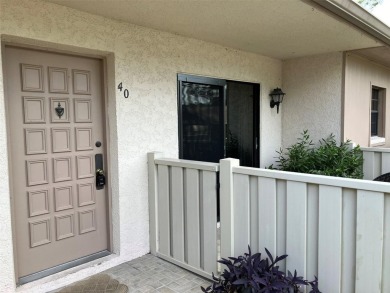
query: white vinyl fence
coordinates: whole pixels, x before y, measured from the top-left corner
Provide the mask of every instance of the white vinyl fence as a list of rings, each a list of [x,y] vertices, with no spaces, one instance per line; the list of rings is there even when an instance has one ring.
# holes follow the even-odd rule
[[[239,166],[239,161],[234,159],[225,159],[216,164],[166,159],[157,159],[158,154],[149,154],[149,171],[151,238],[151,252],[204,276],[210,276],[211,272],[217,273],[217,236],[214,224],[216,220],[216,176],[219,169],[220,187],[221,257],[237,256],[246,252],[249,243],[252,250],[264,253],[264,246],[274,255],[289,254],[288,258],[280,264],[282,270],[296,271],[310,281],[318,276],[320,290],[324,293],[352,292],[365,293],[390,293],[390,183],[294,173]]]
[[[325,293],[350,292],[390,293],[390,184],[386,183],[312,175],[244,167],[238,167],[238,160],[227,159],[221,161],[221,210],[222,256],[239,255],[246,251],[249,243],[253,251],[264,252],[264,246],[275,255],[289,254],[287,261],[280,266],[292,272],[296,269],[298,273],[310,280],[314,280],[314,275],[318,276],[320,290]]]
[[[161,153],[148,153],[149,189],[150,233],[151,253],[210,279],[212,272],[217,273],[217,173],[219,169],[219,164],[172,159],[163,159]]]
[[[381,175],[390,172],[390,148],[374,148],[360,148],[363,152],[364,162],[364,169],[363,167],[364,175],[364,179],[372,180]]]

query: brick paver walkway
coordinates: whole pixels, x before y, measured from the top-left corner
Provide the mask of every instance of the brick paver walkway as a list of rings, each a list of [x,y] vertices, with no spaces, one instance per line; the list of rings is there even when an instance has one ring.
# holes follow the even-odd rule
[[[206,287],[212,283],[208,280],[203,278],[177,266],[149,254],[144,256],[102,272],[101,274],[106,274],[117,280],[120,283],[128,286],[128,293],[143,293],[152,292],[175,293],[202,292],[200,286]]]

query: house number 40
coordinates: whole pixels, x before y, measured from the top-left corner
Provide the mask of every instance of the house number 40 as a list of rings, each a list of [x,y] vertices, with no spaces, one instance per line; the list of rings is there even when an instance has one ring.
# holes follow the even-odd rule
[[[128,89],[124,89],[123,93],[125,98],[128,98],[129,97],[129,93]],[[120,83],[119,84],[117,88],[122,92],[123,87],[122,82]]]

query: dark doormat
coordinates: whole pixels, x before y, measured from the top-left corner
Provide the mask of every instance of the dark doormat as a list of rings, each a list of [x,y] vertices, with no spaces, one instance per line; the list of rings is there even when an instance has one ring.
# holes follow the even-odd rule
[[[94,292],[99,293],[128,293],[128,288],[125,284],[120,284],[117,280],[112,278],[106,274],[98,274],[89,278],[72,284],[58,291],[62,293],[79,293],[83,292],[94,293]]]

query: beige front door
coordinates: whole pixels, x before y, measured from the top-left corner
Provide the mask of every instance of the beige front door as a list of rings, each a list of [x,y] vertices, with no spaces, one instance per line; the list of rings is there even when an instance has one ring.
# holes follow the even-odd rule
[[[65,264],[107,251],[109,246],[107,187],[97,190],[95,180],[96,171],[95,162],[95,154],[102,154],[104,159],[106,150],[105,135],[105,112],[102,91],[102,60],[5,46],[5,70],[7,105],[7,115],[9,139],[11,177],[17,269],[19,280],[32,280],[31,276],[43,276],[42,271],[55,272]]]

